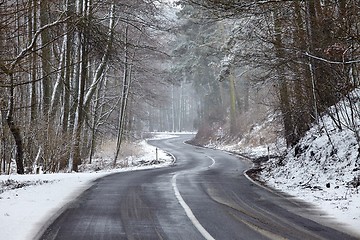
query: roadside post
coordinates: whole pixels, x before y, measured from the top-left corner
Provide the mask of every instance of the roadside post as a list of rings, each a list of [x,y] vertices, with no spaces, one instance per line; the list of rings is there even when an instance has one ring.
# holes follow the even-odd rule
[[[156,148],[156,163],[158,160],[158,148]]]

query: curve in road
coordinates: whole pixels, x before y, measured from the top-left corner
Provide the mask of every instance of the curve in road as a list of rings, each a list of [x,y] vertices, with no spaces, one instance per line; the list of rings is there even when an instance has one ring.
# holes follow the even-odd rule
[[[323,225],[324,221],[318,217],[319,213],[307,205],[286,197],[282,194],[267,190],[259,186],[245,177],[243,172],[252,166],[249,161],[220,151],[202,148],[182,143],[192,136],[183,135],[173,139],[151,141],[152,144],[174,155],[177,160],[173,166],[166,168],[113,174],[95,181],[93,185],[75,200],[43,231],[38,235],[38,239],[64,239],[68,240],[113,239],[220,239],[357,239],[343,231]]]

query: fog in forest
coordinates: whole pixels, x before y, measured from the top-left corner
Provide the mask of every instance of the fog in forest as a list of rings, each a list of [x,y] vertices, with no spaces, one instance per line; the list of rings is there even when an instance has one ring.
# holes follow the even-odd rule
[[[246,1],[197,1],[193,0],[167,1],[101,1],[97,0],[37,1],[18,0],[0,2],[0,26],[2,33],[0,37],[0,147],[1,173],[8,173],[12,161],[18,173],[33,172],[34,166],[41,165],[47,172],[76,171],[83,161],[89,161],[103,143],[110,141],[116,146],[113,150],[113,161],[115,165],[124,143],[140,140],[152,132],[164,131],[179,132],[196,132],[195,141],[200,144],[207,144],[218,141],[227,142],[241,142],[246,146],[258,146],[281,141],[283,145],[292,146],[300,140],[312,124],[319,122],[321,114],[357,87],[359,83],[359,14],[357,1],[280,1],[263,1],[251,4]],[[338,115],[334,114],[333,121],[341,128],[338,122]]]

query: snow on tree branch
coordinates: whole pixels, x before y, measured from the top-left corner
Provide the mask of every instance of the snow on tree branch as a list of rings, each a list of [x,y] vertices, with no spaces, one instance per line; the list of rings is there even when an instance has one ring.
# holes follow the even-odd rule
[[[346,61],[334,61],[330,60],[320,57],[313,55],[307,52],[305,52],[304,55],[311,58],[321,61],[332,64],[349,64],[360,63],[360,59],[356,60]]]
[[[65,22],[72,17],[70,17],[70,16],[63,19],[62,20],[62,16],[59,16],[61,17],[57,20],[51,23],[47,24],[40,28],[35,32],[33,37],[29,45],[21,51],[15,59],[10,65],[10,69],[9,67],[8,71],[12,72],[18,62],[22,60],[27,54],[29,52],[31,52],[31,50],[35,45],[40,34],[45,30],[52,27]]]

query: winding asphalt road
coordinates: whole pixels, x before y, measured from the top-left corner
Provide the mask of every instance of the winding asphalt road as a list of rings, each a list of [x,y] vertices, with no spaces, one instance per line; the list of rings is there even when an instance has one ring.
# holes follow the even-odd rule
[[[350,235],[318,223],[320,214],[307,206],[273,191],[269,191],[251,181],[244,176],[243,172],[251,167],[251,163],[244,159],[219,151],[192,146],[182,143],[191,137],[186,135],[171,139],[151,141],[152,144],[173,154],[177,158],[174,166],[166,168],[113,174],[95,181],[93,185],[80,196],[40,234],[40,239],[87,240],[98,239],[167,239],[171,240],[182,239],[186,240],[209,239],[247,239],[356,239]]]

